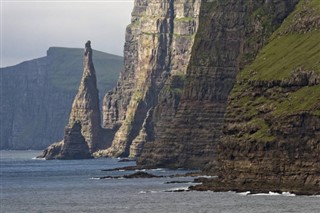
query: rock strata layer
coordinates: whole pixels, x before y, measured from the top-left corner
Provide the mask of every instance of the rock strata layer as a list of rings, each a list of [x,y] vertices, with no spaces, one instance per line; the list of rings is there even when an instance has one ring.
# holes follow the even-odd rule
[[[148,1],[140,0],[136,0],[132,15],[132,22],[127,28],[125,50],[125,70],[121,75],[117,86],[114,90],[107,94],[104,100],[103,111],[103,127],[116,130],[112,145],[109,149],[100,151],[94,154],[98,156],[127,157],[125,156],[135,157],[140,156],[141,151],[146,143],[154,141],[157,134],[155,124],[155,119],[162,119],[159,115],[155,115],[155,109],[159,101],[158,97],[160,93],[166,95],[161,100],[163,107],[168,110],[162,110],[169,118],[176,108],[177,102],[181,94],[180,92],[181,86],[175,84],[176,78],[183,79],[185,74],[198,25],[198,17],[200,5],[200,0],[191,1],[179,0],[178,1],[170,0],[165,1],[159,0],[152,0]],[[165,99],[171,100],[165,104]]]
[[[293,9],[296,1],[202,1],[199,17],[199,27],[191,53],[191,58],[188,64],[186,75],[174,85],[171,94],[163,89],[159,97],[159,103],[155,111],[160,118],[155,121],[156,138],[154,142],[146,144],[137,165],[153,165],[171,167],[178,167],[201,168],[214,159],[215,155],[214,147],[222,135],[222,131],[229,93],[235,84],[236,76],[244,65],[250,63],[264,43],[274,30],[281,24],[283,20]],[[174,106],[171,110],[166,110],[167,104]],[[178,99],[174,97],[177,93],[181,93]]]
[[[219,175],[219,179],[206,181],[202,186],[195,187],[201,190],[209,190],[266,192],[270,191],[291,192],[297,194],[320,194],[320,74],[319,60],[320,56],[320,38],[318,21],[320,13],[313,5],[319,5],[318,0],[301,0],[295,10],[272,36],[269,43],[263,48],[253,63],[244,69],[239,75],[235,86],[229,98],[227,111],[225,117],[224,133],[217,147],[217,160],[205,169],[208,173]]]

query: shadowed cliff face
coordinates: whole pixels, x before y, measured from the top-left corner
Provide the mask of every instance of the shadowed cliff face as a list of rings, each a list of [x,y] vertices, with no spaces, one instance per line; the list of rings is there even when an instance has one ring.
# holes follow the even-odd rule
[[[73,103],[68,125],[65,129],[65,133],[64,140],[58,143],[52,145],[46,150],[44,152],[42,157],[49,159],[78,159],[91,157],[90,153],[92,153],[98,149],[104,147],[100,147],[103,143],[105,148],[108,144],[103,141],[104,143],[100,142],[103,140],[102,130],[100,126],[100,115],[98,91],[97,87],[95,69],[92,60],[92,51],[90,41],[88,41],[85,46],[84,55],[84,69],[78,92]]]
[[[208,181],[198,189],[209,189],[227,191],[231,190],[240,191],[266,192],[273,191],[292,192],[298,194],[320,194],[320,107],[319,103],[320,97],[320,66],[319,62],[320,54],[320,5],[318,0],[301,0],[295,10],[272,36],[269,43],[263,48],[253,63],[246,67],[239,75],[235,86],[229,98],[227,111],[225,117],[226,121],[223,130],[224,134],[217,146],[217,162],[205,170],[210,173],[219,175],[220,179],[215,181]]]
[[[104,100],[103,115],[103,127],[117,130],[112,145],[108,150],[104,150],[96,153],[96,156],[129,156],[134,157],[139,156],[142,149],[147,141],[153,141],[155,137],[154,123],[154,109],[158,102],[158,97],[163,88],[173,84],[174,79],[185,75],[198,23],[198,17],[200,1],[177,1],[169,0],[165,1],[155,0],[148,1],[136,0],[134,9],[132,15],[132,22],[127,28],[125,51],[125,70],[121,75],[117,87],[111,92],[107,94]],[[172,104],[168,103],[165,107],[170,111],[174,109]]]
[[[295,6],[293,1],[210,1],[202,1],[199,22],[200,22],[187,71],[182,88],[182,95],[179,103],[170,102],[177,107],[176,112],[170,113],[172,117],[156,124],[161,130],[161,134],[156,135],[156,142],[146,144],[141,156],[138,160],[139,165],[200,168],[215,158],[214,147],[221,137],[228,96],[235,83],[235,78],[241,67],[252,60],[265,41]]]

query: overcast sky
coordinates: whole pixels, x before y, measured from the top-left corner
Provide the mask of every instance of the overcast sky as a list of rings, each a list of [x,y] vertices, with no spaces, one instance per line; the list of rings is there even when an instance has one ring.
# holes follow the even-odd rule
[[[2,54],[1,61],[1,67],[14,65],[23,61],[41,57],[46,55],[47,49],[52,46],[67,47],[78,47],[82,48],[87,40],[91,40],[92,48],[106,52],[119,55],[123,55],[123,50],[126,26],[130,23],[130,19],[133,6],[133,0],[91,0],[86,1],[66,0],[1,0],[1,50]]]

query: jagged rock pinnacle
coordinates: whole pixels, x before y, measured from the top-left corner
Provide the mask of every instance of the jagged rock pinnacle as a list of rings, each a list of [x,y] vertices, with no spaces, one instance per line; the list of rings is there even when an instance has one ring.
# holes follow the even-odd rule
[[[100,116],[99,101],[96,77],[94,66],[92,60],[92,55],[91,42],[87,41],[85,45],[84,56],[83,60],[84,66],[83,74],[77,94],[73,102],[68,124],[65,129],[65,133],[64,140],[48,148],[45,152],[44,157],[48,159],[60,158],[61,159],[70,159],[89,158],[91,154],[99,148],[100,136],[101,129],[100,124]]]
[[[85,67],[91,68],[93,66],[92,57],[92,53],[91,42],[92,41],[88,40],[85,45],[84,56],[84,67],[87,68]]]
[[[96,80],[96,76],[94,66],[92,60],[92,53],[91,42],[87,41],[85,45],[84,56],[84,69],[78,92],[75,98],[73,103],[68,126],[71,127],[76,121],[80,121],[82,125],[82,133],[91,151],[95,151],[95,145],[99,137],[100,118],[99,101],[97,85]]]

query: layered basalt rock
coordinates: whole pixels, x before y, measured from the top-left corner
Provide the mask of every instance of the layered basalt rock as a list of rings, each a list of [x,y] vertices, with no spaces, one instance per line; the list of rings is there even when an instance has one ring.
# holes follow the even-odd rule
[[[309,22],[309,20],[317,20],[319,16],[319,10],[313,6],[319,4],[317,0],[301,0],[295,10],[274,34],[271,39],[269,44],[264,47],[252,64],[244,69],[238,77],[237,82],[229,98],[222,138],[217,147],[217,161],[205,169],[208,173],[219,175],[219,179],[207,181],[201,186],[195,187],[202,190],[207,189],[226,191],[232,190],[237,191],[267,192],[271,191],[290,192],[297,194],[320,194],[320,107],[319,103],[320,97],[320,72],[319,61],[320,55],[319,36],[319,25],[315,22]]]
[[[64,141],[52,145],[45,151],[41,157],[48,159],[52,159],[56,158],[61,159],[70,159],[89,158],[91,153],[101,148],[105,148],[109,145],[106,141],[102,141],[104,137],[100,124],[100,115],[98,91],[97,87],[95,69],[92,60],[92,51],[90,41],[88,41],[85,46],[84,57],[84,69],[78,92],[73,103],[68,125],[65,129]],[[52,152],[50,149],[56,150]]]
[[[103,127],[116,130],[112,146],[107,150],[103,150],[96,153],[96,156],[129,156],[134,157],[139,156],[146,142],[153,141],[155,137],[154,124],[154,109],[158,102],[158,96],[161,90],[167,85],[172,85],[171,81],[177,76],[184,75],[189,61],[191,49],[194,41],[194,36],[197,30],[200,0],[192,1],[187,1],[181,0],[177,1],[171,0],[166,1],[154,0],[148,1],[136,0],[132,16],[132,22],[127,28],[125,50],[125,70],[121,75],[117,87],[105,97],[103,109]],[[173,109],[170,103],[164,107],[170,111]]]
[[[138,165],[177,167],[201,168],[215,158],[214,148],[222,134],[222,130],[229,94],[235,83],[236,75],[244,65],[250,62],[274,30],[292,10],[296,1],[218,1],[203,1],[201,5],[199,27],[192,50],[191,57],[186,74],[183,78],[183,85],[166,97],[174,96],[178,92],[182,93],[180,102],[165,99],[161,96],[156,112],[163,113],[161,109],[161,100],[165,101],[170,104],[175,105],[176,111],[168,111],[169,116],[164,116],[155,125],[160,134],[156,134],[156,142],[146,144],[141,156],[138,160]]]

